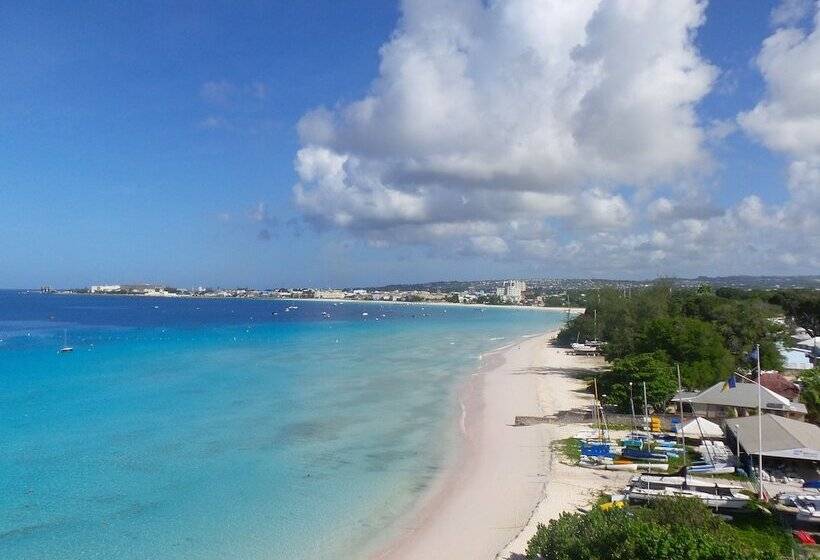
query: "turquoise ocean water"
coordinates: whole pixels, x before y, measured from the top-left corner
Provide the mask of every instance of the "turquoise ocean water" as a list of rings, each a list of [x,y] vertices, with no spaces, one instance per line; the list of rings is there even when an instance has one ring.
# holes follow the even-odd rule
[[[554,328],[564,320],[564,314],[527,310],[355,303],[167,299],[26,294],[0,291],[0,559],[246,559],[361,558],[361,551],[412,505],[445,462],[453,434],[456,385],[478,365],[478,355],[524,336]],[[58,355],[65,336],[75,351]]]

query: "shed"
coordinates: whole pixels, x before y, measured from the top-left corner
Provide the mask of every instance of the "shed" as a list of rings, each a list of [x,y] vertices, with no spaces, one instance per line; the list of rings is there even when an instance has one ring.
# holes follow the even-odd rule
[[[820,427],[813,424],[765,413],[761,419],[763,457],[809,461],[820,461]],[[727,419],[724,425],[735,441],[738,441],[747,454],[757,455],[760,449],[758,442],[758,419],[755,415],[751,417]]]

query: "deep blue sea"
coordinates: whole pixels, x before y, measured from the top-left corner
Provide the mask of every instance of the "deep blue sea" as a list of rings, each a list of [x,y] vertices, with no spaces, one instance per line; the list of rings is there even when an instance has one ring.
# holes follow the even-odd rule
[[[53,295],[0,291],[0,559],[151,559],[353,559],[415,501],[448,458],[447,448],[454,438],[455,388],[477,365],[481,353],[561,324],[565,314],[515,309],[314,301],[191,299]],[[58,354],[65,337],[75,352]]]

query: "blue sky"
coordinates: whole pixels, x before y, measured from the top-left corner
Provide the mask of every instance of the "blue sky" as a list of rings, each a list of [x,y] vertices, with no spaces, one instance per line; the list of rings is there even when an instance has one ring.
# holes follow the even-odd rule
[[[447,2],[227,2],[114,4],[98,2],[19,3],[4,8],[0,28],[0,287],[148,281],[182,285],[341,285],[504,276],[578,276],[643,277],[657,274],[816,273],[817,252],[779,260],[772,256],[789,248],[759,244],[741,231],[724,249],[730,254],[761,251],[766,257],[710,260],[702,256],[718,238],[702,232],[738,224],[751,196],[770,214],[790,212],[789,165],[815,157],[780,148],[767,129],[738,123],[738,117],[765,100],[770,84],[755,61],[764,40],[781,26],[812,31],[810,6],[784,24],[772,21],[773,2],[713,1],[704,11],[705,21],[658,38],[660,53],[695,48],[702,73],[691,97],[657,105],[657,128],[679,125],[682,105],[697,116],[680,134],[695,144],[685,156],[663,154],[648,162],[644,145],[616,161],[636,162],[627,171],[606,160],[595,173],[561,168],[558,180],[510,166],[516,155],[500,155],[494,172],[476,182],[465,172],[440,172],[435,143],[458,108],[471,106],[470,116],[498,113],[495,89],[484,76],[496,74],[506,61],[481,54],[478,44],[493,45],[489,29],[507,12],[477,4],[470,13]],[[439,46],[461,42],[465,83],[478,90],[464,103],[449,103],[464,90],[458,81],[441,85],[446,76],[415,83],[430,68],[452,68]],[[498,214],[473,203],[508,192],[546,194],[548,210],[526,208]],[[345,161],[346,179],[332,187],[332,173],[316,161],[324,153]],[[491,148],[456,139],[448,143],[462,161]],[[612,16],[602,49],[617,55],[620,19]],[[624,256],[608,263],[593,252],[625,239]],[[381,109],[364,120],[350,116],[367,95]],[[510,114],[504,145],[515,144],[522,117]],[[546,46],[573,59],[580,46]],[[470,39],[448,35],[456,25],[470,27]],[[816,237],[816,222],[807,221],[804,233]],[[438,83],[441,96],[424,102]],[[460,199],[464,210],[443,211]],[[397,124],[409,106],[417,113]],[[545,95],[544,107],[558,102]]]

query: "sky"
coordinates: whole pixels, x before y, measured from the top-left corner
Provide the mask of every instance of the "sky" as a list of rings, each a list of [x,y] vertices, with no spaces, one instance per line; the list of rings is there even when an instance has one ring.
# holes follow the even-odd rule
[[[350,286],[457,279],[564,277],[642,278],[734,274],[818,274],[820,264],[820,5],[809,0],[758,1],[638,0],[369,0],[354,2],[27,2],[6,4],[0,12],[0,287],[77,286],[105,283],[155,282],[178,286]]]

